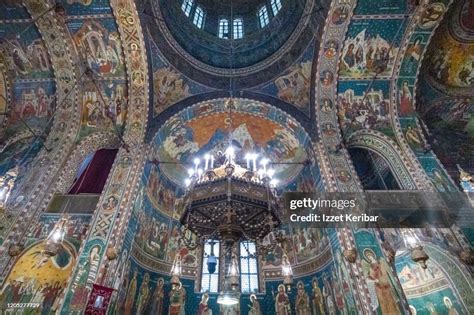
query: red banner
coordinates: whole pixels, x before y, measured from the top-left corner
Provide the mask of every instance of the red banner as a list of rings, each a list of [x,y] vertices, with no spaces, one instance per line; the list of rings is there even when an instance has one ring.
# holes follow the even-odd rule
[[[86,309],[84,314],[89,315],[105,315],[114,289],[96,284],[93,284],[93,288],[89,297]]]

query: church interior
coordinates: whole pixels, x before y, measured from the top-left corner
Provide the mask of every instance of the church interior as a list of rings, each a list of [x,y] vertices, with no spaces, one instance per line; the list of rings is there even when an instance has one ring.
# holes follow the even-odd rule
[[[0,314],[55,314],[284,315],[415,314],[437,315],[474,314],[474,213],[469,208],[474,202],[474,0],[2,0],[0,10]],[[439,212],[451,219],[392,225],[347,223],[328,226],[285,220],[290,211],[283,200],[290,193],[307,196],[357,194],[400,203],[383,213],[398,216],[413,195],[441,201]],[[459,206],[453,199],[466,201],[466,207]]]

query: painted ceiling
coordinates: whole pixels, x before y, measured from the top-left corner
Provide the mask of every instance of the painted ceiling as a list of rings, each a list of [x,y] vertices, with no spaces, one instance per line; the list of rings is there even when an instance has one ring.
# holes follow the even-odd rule
[[[448,13],[432,39],[424,60],[418,92],[418,112],[424,120],[429,130],[435,152],[453,177],[458,173],[458,165],[470,172],[474,171],[474,115],[474,24],[472,23],[474,15],[474,5],[472,1],[456,1]]]
[[[156,134],[188,107],[232,95],[271,105],[296,121],[313,141],[328,138],[324,144],[330,154],[337,143],[339,128],[344,138],[368,130],[374,130],[401,145],[396,149],[417,158],[419,165],[429,174],[442,167],[437,164],[435,156],[423,156],[428,140],[454,177],[456,163],[472,171],[472,117],[472,89],[473,35],[470,17],[473,11],[469,1],[457,1],[443,18],[451,1],[437,1],[418,8],[413,1],[359,1],[353,8],[349,3],[311,0],[283,2],[287,7],[275,21],[279,27],[269,25],[267,33],[251,32],[235,48],[235,63],[229,64],[229,45],[225,41],[214,47],[215,42],[201,42],[204,33],[194,27],[189,19],[177,25],[185,16],[177,5],[168,5],[158,0],[135,3],[143,32],[139,34],[119,32],[118,23],[139,23],[133,17],[120,15],[113,11],[108,0],[57,0],[64,10],[42,12],[39,0],[28,0],[28,9],[12,0],[0,3],[0,110],[7,114],[2,116],[1,136],[3,145],[11,143],[19,134],[28,135],[33,141],[25,141],[27,147],[36,141],[55,147],[64,139],[78,143],[94,134],[108,132],[121,137],[127,127],[135,132],[148,125],[147,142],[157,138]],[[250,123],[250,113],[244,112],[239,122],[251,127],[249,133],[260,149],[276,157],[277,149],[269,149],[269,138],[257,129],[262,126],[286,129],[267,117],[252,118],[256,123]],[[57,40],[45,32],[48,19],[32,20],[31,15],[37,16],[43,13],[55,16],[58,23],[64,26],[64,40]],[[200,130],[210,122],[215,123],[209,130],[222,130],[222,115],[213,120],[204,115],[190,119],[185,128]],[[149,95],[148,113],[142,115],[129,110],[146,98],[131,100],[131,87]],[[125,46],[124,39],[138,37],[145,39],[146,51],[137,51],[137,46]],[[437,150],[436,142],[459,155],[443,158],[443,151]],[[222,2],[220,9],[208,9],[210,19],[228,7]],[[148,70],[148,77],[130,70],[138,65]],[[74,65],[74,77],[65,72],[67,62]],[[210,140],[202,135],[199,142],[197,152]],[[130,57],[146,53],[146,60],[125,58],[127,52]],[[408,18],[414,11],[421,16],[416,23]],[[298,172],[290,168],[282,173],[290,178]],[[168,153],[164,157],[185,162],[187,158],[179,158]],[[179,181],[179,176],[168,171],[171,180]],[[424,122],[435,141],[425,134]],[[420,74],[418,67],[423,59],[426,63]],[[211,1],[196,1],[205,8]],[[233,2],[238,13],[241,2]],[[117,0],[124,7],[129,1]]]
[[[243,159],[246,153],[256,153],[276,163],[291,163],[275,165],[275,176],[280,182],[280,186],[289,183],[299,174],[307,160],[312,156],[311,141],[307,133],[293,118],[276,108],[260,102],[242,99],[236,99],[234,105],[229,105],[227,99],[220,99],[209,102],[200,103],[181,112],[174,116],[158,131],[154,140],[153,157],[158,161],[179,163],[175,164],[162,163],[160,167],[165,176],[176,184],[183,186],[187,173],[187,168],[192,167],[194,158],[198,157],[202,158],[206,153],[215,154],[219,151],[224,152],[231,142],[236,151],[236,155]],[[236,162],[244,165],[246,161],[241,159]]]

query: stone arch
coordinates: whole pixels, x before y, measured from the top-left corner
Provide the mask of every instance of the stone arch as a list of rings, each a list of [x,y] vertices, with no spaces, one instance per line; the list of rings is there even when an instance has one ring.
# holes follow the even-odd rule
[[[408,162],[396,145],[392,140],[378,131],[370,130],[361,130],[353,133],[347,140],[347,148],[360,148],[367,149],[377,153],[387,162],[391,169],[394,176],[402,189],[412,190],[418,188],[415,182],[412,178],[409,171],[406,166]]]
[[[99,132],[88,136],[75,146],[69,157],[67,162],[63,168],[59,177],[54,191],[61,193],[67,193],[67,190],[73,182],[76,171],[87,155],[103,148],[118,148],[120,143],[118,138],[114,132]]]

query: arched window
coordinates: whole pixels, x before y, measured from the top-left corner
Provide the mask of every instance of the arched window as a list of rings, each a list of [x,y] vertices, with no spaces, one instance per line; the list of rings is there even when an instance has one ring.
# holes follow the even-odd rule
[[[193,24],[197,26],[198,28],[202,29],[204,24],[204,20],[205,14],[203,9],[199,6],[197,6],[194,15]]]
[[[276,16],[281,9],[282,7],[281,0],[271,0],[271,5],[272,11],[274,16]]]
[[[229,23],[227,19],[220,19],[219,22],[218,38],[228,39],[229,37]]]
[[[194,2],[194,0],[183,0],[183,2],[181,8],[185,15],[188,17],[190,16],[192,7]]]
[[[219,284],[222,282],[219,275],[227,273],[226,269],[226,255],[220,255],[220,243],[217,241],[209,241],[205,242],[202,262],[201,275],[201,292],[205,292],[216,293],[220,291]],[[255,243],[250,241],[241,241],[239,247],[238,246],[240,258],[240,287],[242,293],[254,293],[259,291],[259,282],[258,267]],[[212,266],[213,270],[208,266],[209,258],[213,254],[216,264]]]
[[[258,11],[258,17],[260,25],[261,29],[262,28],[269,24],[269,17],[267,8],[264,4]]]
[[[257,262],[256,249],[255,243],[248,241],[244,241],[240,243],[240,259],[241,281],[241,293],[254,293],[258,292],[259,287]]]
[[[235,18],[233,21],[233,38],[236,39],[241,39],[243,36],[243,22],[242,18]]]
[[[210,292],[214,293],[219,291],[219,256],[220,258],[219,242],[215,241],[207,241],[204,246],[204,254],[202,266],[201,288],[201,292]],[[207,262],[212,252],[216,259],[216,263],[214,272],[212,274],[209,270]]]

